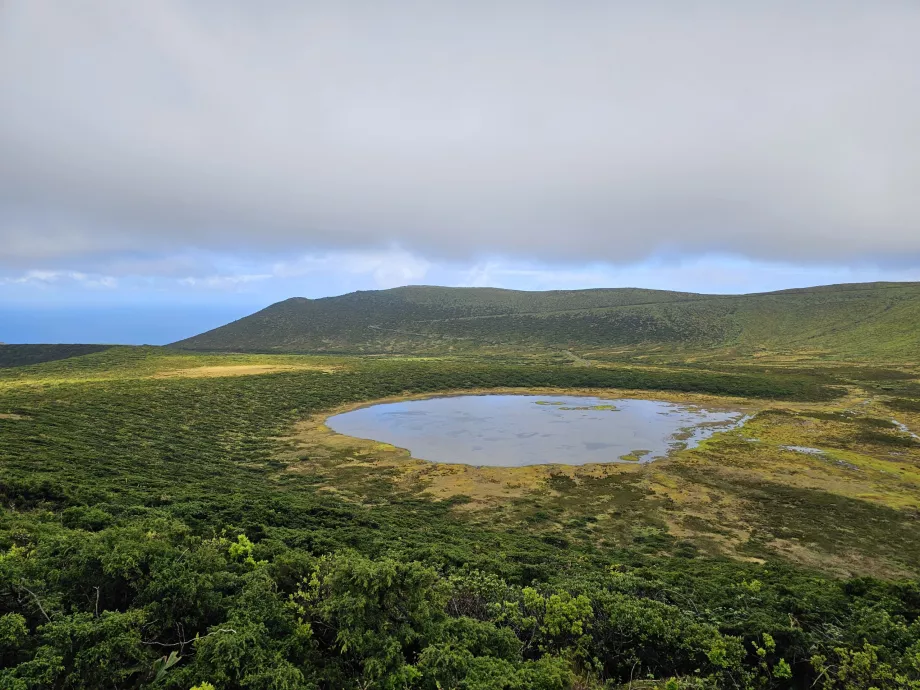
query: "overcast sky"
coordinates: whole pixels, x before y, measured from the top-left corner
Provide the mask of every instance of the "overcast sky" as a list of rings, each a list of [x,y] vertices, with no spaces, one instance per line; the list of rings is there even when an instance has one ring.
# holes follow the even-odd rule
[[[0,340],[77,339],[76,330],[54,335],[29,326],[29,311],[182,308],[222,318],[297,294],[312,297],[413,282],[540,289],[632,285],[716,292],[745,292],[830,282],[920,279],[920,4],[913,0],[580,2],[252,2],[160,0],[155,2],[2,0],[0,4]],[[127,327],[109,338],[138,341],[140,333]],[[178,326],[163,323],[163,343]]]

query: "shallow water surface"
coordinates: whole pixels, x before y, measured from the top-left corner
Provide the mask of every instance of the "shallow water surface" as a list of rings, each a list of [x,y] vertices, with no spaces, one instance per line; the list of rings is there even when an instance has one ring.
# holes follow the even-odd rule
[[[694,446],[717,431],[722,431],[743,424],[744,416],[741,411],[710,410],[660,401],[629,399],[607,399],[583,396],[471,395],[427,399],[375,405],[330,417],[325,424],[338,433],[383,442],[409,450],[413,457],[430,461],[485,466],[518,466],[555,463],[572,465],[612,462],[646,462],[666,456],[669,450]]]

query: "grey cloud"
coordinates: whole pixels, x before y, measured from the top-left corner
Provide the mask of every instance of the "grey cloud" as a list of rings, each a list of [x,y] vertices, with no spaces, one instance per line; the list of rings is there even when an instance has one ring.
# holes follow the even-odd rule
[[[101,256],[197,251],[274,253],[399,246],[427,256],[457,259],[500,254],[546,260],[628,262],[661,252],[689,254],[718,250],[771,260],[842,261],[920,257],[920,7],[914,2],[539,2],[274,3],[268,10],[248,3],[5,0],[0,15],[0,264],[27,267],[63,262],[78,267]]]

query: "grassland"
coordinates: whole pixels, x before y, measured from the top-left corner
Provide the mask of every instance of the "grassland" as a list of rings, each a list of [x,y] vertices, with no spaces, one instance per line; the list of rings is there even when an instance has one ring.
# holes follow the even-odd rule
[[[69,344],[53,345],[13,345],[0,343],[0,368],[17,367],[65,359],[103,351],[111,347],[106,345],[75,345]]]
[[[771,351],[754,360],[666,354],[635,362],[610,349],[580,355],[590,366],[553,349],[400,357],[210,354],[151,348],[114,348],[68,359],[0,371],[0,687],[191,687],[206,681],[225,688],[580,688],[655,685],[674,677],[682,687],[917,687],[920,646],[920,443],[909,433],[920,431],[920,370],[904,359],[886,364],[793,359]],[[413,460],[397,449],[332,434],[322,423],[330,413],[374,400],[489,390],[598,393],[742,407],[753,415],[743,427],[651,464],[490,468],[439,465]]]
[[[734,360],[776,353],[810,359],[917,362],[920,351],[920,283],[877,283],[832,286],[750,295],[713,295],[630,289],[529,292],[477,288],[406,287],[390,290],[362,292],[315,300],[296,298],[280,302],[241,320],[175,344],[180,348],[214,351],[449,354],[517,351],[518,355],[546,349],[557,353],[618,350],[620,358],[643,358],[663,354],[683,360],[693,352],[699,356]]]

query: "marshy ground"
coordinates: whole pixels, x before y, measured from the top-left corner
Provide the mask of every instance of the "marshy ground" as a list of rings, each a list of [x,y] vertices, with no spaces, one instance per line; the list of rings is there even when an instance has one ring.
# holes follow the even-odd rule
[[[476,525],[532,533],[595,551],[638,544],[664,552],[682,548],[710,555],[755,560],[780,558],[837,574],[905,575],[920,569],[920,442],[910,434],[920,432],[920,384],[916,366],[830,362],[789,356],[724,359],[704,364],[692,357],[653,362],[624,362],[622,352],[591,352],[573,361],[556,353],[505,353],[488,356],[381,358],[279,355],[198,355],[159,349],[118,348],[78,358],[0,371],[0,430],[6,455],[15,457],[40,438],[94,450],[85,461],[101,458],[87,473],[98,478],[113,466],[125,468],[137,489],[157,485],[170,497],[172,481],[199,481],[212,462],[229,463],[254,471],[280,489],[332,496],[343,504],[365,506],[420,501],[445,502],[455,518]],[[406,450],[336,434],[323,424],[330,415],[380,402],[483,393],[572,394],[610,398],[637,398],[742,411],[750,417],[742,427],[717,434],[697,447],[651,463],[485,467],[431,463],[411,458]],[[75,461],[53,450],[39,466],[24,459],[5,463],[6,471],[50,478],[75,477]],[[148,457],[148,466],[169,473],[147,479],[124,453]]]
[[[777,556],[838,574],[910,575],[920,566],[920,448],[909,430],[920,429],[920,413],[893,409],[890,397],[852,385],[841,398],[828,403],[790,402],[645,390],[532,388],[526,389],[495,388],[406,395],[340,406],[296,423],[292,436],[288,471],[310,475],[320,488],[353,502],[377,501],[383,490],[454,502],[454,510],[472,520],[558,534],[560,538],[598,546],[627,544],[636,539],[679,539],[708,554],[759,560]],[[723,406],[750,414],[743,427],[719,433],[692,450],[680,450],[650,464],[537,465],[522,467],[483,467],[434,463],[412,458],[406,449],[337,434],[324,424],[329,416],[370,404],[449,394],[465,395],[491,392],[651,399],[710,408]],[[818,452],[804,453],[794,447],[809,448]]]

